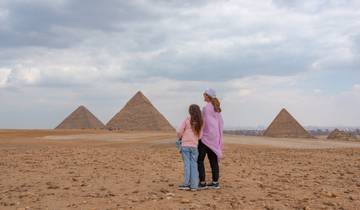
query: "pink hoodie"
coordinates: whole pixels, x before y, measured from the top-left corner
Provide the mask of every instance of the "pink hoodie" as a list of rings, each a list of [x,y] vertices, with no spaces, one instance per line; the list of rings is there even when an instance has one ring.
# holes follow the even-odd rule
[[[203,115],[204,123],[203,134],[201,139],[202,143],[209,147],[216,154],[219,159],[222,157],[223,143],[223,119],[220,113],[215,112],[214,109],[213,105],[211,103],[207,103],[203,109]]]
[[[187,117],[178,128],[177,131],[177,133],[178,137],[182,139],[182,145],[180,146],[187,147],[197,147],[198,143],[198,141],[201,137],[202,135],[202,131],[200,132],[200,136],[198,136],[194,133],[190,123],[190,117]]]

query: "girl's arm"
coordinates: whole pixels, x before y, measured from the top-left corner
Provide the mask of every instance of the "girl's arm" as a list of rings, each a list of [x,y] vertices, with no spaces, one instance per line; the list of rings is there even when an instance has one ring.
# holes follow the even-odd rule
[[[177,136],[178,138],[182,138],[183,135],[185,130],[186,124],[186,120],[188,119],[185,119],[180,125],[177,130]]]

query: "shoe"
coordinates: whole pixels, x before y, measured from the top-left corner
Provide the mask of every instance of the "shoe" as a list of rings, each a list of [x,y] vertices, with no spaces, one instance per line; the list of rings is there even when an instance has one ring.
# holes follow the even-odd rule
[[[190,186],[184,185],[179,185],[178,188],[180,190],[190,190]]]
[[[207,183],[207,187],[211,189],[220,189],[220,187],[219,182],[212,182],[208,184]]]
[[[207,183],[199,183],[198,188],[198,190],[203,190],[208,188],[206,184]]]
[[[194,192],[200,190],[197,188],[190,188],[190,191]]]

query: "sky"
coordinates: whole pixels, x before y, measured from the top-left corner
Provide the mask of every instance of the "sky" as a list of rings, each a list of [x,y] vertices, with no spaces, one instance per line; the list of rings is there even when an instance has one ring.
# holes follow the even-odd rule
[[[225,127],[230,128],[267,126],[281,109],[285,108],[304,126],[360,126],[360,1],[356,0],[207,0],[133,0],[129,1],[113,0],[102,1],[92,0],[0,0],[0,128],[53,128],[80,105],[84,105],[105,123],[140,89],[175,127],[187,116],[188,105],[195,103],[204,106],[202,94],[207,87],[215,89],[222,104]]]

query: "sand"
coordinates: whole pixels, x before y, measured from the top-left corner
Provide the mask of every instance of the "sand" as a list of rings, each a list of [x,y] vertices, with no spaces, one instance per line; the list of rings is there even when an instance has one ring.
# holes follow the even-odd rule
[[[229,136],[225,136],[225,157],[220,163],[222,189],[193,192],[178,191],[176,187],[182,181],[182,161],[174,146],[172,133],[113,133],[105,131],[24,131],[0,131],[0,209],[150,209],[359,209],[360,203],[360,143],[317,140]],[[210,176],[208,163],[206,163],[208,180]]]

